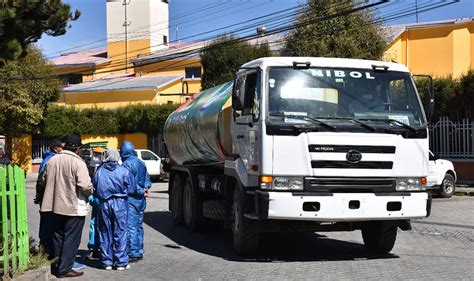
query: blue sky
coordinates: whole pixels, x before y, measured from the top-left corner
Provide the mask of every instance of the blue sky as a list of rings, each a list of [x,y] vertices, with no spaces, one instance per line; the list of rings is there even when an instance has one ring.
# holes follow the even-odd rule
[[[301,0],[169,0],[170,31],[170,42],[176,41],[176,34],[175,25],[179,24],[178,39],[184,38],[213,29],[241,22],[274,12],[293,7],[307,1]],[[106,0],[66,0],[73,8],[81,11],[82,15],[77,21],[71,23],[71,27],[66,34],[58,37],[45,36],[37,43],[47,57],[53,57],[58,55],[62,52],[78,49],[85,49],[106,46]],[[474,0],[460,0],[460,2],[438,9],[418,14],[419,22],[467,17],[474,17]],[[380,10],[380,15],[391,13],[398,9],[414,3],[416,0],[391,0],[391,6]],[[416,21],[415,15],[390,22],[387,24],[410,23]],[[441,0],[417,0],[419,5]],[[204,35],[183,41],[204,38]],[[204,10],[199,12],[192,11]]]

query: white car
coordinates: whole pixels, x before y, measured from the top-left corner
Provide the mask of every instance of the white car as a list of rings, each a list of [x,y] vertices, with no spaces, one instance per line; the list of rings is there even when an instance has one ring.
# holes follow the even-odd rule
[[[449,198],[454,194],[455,190],[455,185],[457,177],[452,162],[444,159],[438,159],[430,150],[429,161],[429,174],[427,180],[427,188],[436,191],[442,198]]]
[[[136,149],[137,157],[142,160],[145,164],[148,172],[151,178],[156,180],[160,180],[162,175],[161,174],[162,167],[161,158],[151,151],[146,149]]]

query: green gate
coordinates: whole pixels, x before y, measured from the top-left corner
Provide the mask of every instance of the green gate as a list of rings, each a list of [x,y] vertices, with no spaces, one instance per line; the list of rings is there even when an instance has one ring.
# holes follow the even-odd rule
[[[23,170],[17,166],[0,166],[0,275],[14,274],[17,270],[26,270],[29,256],[29,245],[28,226],[25,183],[25,175]]]

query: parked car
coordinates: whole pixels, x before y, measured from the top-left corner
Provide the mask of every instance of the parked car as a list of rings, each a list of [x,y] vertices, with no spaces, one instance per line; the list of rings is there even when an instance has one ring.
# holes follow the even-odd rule
[[[445,198],[449,198],[454,194],[455,190],[455,185],[457,177],[455,172],[453,163],[450,161],[442,159],[438,159],[430,150],[429,159],[429,174],[427,180],[427,189],[430,189],[438,193],[441,197]]]
[[[153,180],[161,180],[163,175],[161,171],[162,171],[162,169],[161,158],[152,151],[147,149],[138,149],[134,150],[137,152],[137,157],[144,161],[147,171],[148,169],[148,173],[152,179]]]

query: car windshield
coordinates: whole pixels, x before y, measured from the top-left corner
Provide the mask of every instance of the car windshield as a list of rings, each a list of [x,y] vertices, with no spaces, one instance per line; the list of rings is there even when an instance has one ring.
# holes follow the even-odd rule
[[[300,69],[276,67],[270,68],[268,83],[269,103],[268,107],[269,115],[268,122],[277,123],[311,123],[310,117],[332,123],[343,122],[356,126],[357,121],[364,120],[365,124],[379,125],[404,126],[410,128],[423,126],[426,122],[411,77],[409,73],[382,70],[339,68],[318,68]]]

